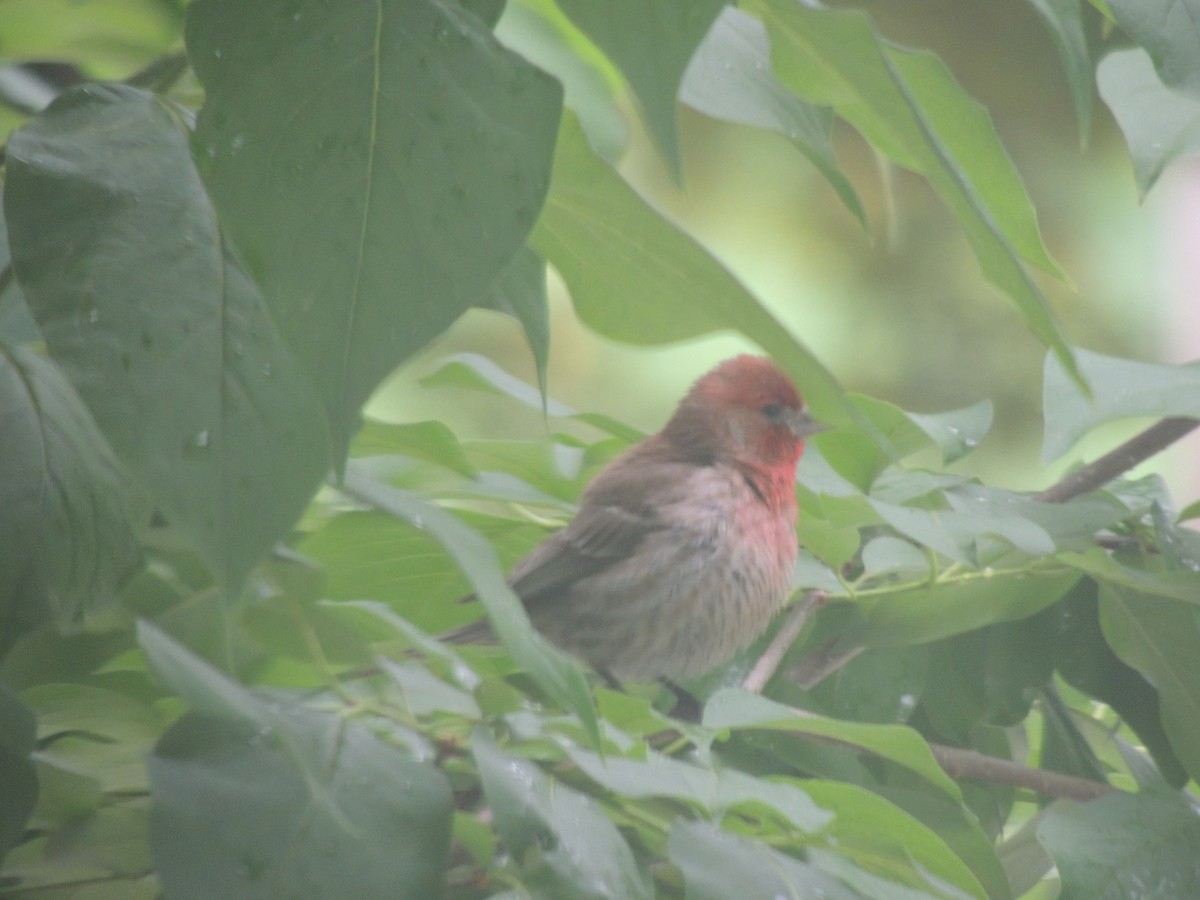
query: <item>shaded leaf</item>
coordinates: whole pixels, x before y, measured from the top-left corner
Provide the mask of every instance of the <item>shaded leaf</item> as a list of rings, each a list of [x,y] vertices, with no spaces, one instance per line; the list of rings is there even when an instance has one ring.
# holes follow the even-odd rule
[[[543,400],[543,413],[546,413],[547,369],[550,340],[549,310],[546,288],[546,263],[535,253],[527,248],[521,248],[503,271],[492,289],[486,305],[516,318],[522,325],[535,361],[539,386]]]
[[[1193,896],[1200,887],[1200,819],[1181,796],[1162,792],[1144,792],[1137,794],[1113,794],[1084,804],[1061,802],[1047,810],[1037,829],[1037,837],[1056,863],[1062,882],[1061,900],[1124,900],[1135,897],[1180,898]]]
[[[831,900],[857,900],[861,895],[815,867],[771,848],[765,844],[733,835],[708,822],[691,822],[680,819],[672,824],[669,835],[668,854],[672,862],[679,867],[683,875],[686,900],[725,900],[734,896],[746,900],[776,900],[781,897],[819,897]],[[893,896],[906,900],[923,895],[900,888],[901,893]]]
[[[724,4],[724,0],[682,0],[667,4],[646,4],[640,0],[613,0],[600,4],[585,0],[559,0],[558,5],[586,35],[601,48],[624,74],[642,105],[649,128],[671,168],[678,174],[680,169],[676,99],[688,63]]]
[[[1194,0],[1107,0],[1108,7],[1118,24],[1136,40],[1149,54],[1163,82],[1175,90],[1200,100],[1200,63],[1197,59],[1195,49],[1200,43],[1200,10]]]
[[[1081,146],[1085,147],[1090,133],[1093,101],[1093,67],[1084,29],[1082,0],[1028,0],[1044,20],[1057,51],[1065,73],[1080,133]]]
[[[1200,672],[1194,663],[1200,656],[1200,622],[1195,605],[1141,594],[1134,591],[1101,585],[1099,594],[1101,623],[1105,637],[1121,660],[1140,671],[1157,689],[1161,706],[1160,712],[1162,725],[1178,758],[1193,778],[1200,776]]]
[[[129,493],[131,484],[87,409],[57,366],[28,350],[0,346],[0,492],[0,624],[9,623],[0,630],[0,653],[23,627],[39,620],[47,607],[61,628],[78,625],[87,615],[108,605],[142,559],[133,529],[139,524]]]
[[[611,820],[589,797],[546,776],[533,762],[502,752],[485,732],[477,730],[470,741],[481,782],[501,837],[522,866],[529,883],[562,900],[581,898],[606,898],[610,900],[636,900],[653,896],[649,880],[639,868],[629,847]]]
[[[33,714],[11,691],[6,684],[0,681],[0,795],[5,799],[0,805],[0,861],[25,833],[26,823],[38,800],[39,788],[37,776],[30,755],[36,747],[36,724]]]
[[[78,391],[111,444],[174,524],[190,537],[222,584],[235,588],[255,561],[297,518],[329,466],[324,418],[311,387],[279,340],[257,289],[224,250],[213,210],[193,166],[179,110],[150,94],[120,85],[85,85],[68,92],[10,140],[5,212],[10,222],[14,268],[51,352]]]
[[[448,327],[468,307],[479,302],[525,240],[544,198],[561,103],[558,83],[497,43],[485,24],[451,0],[386,0],[373,4],[330,4],[315,0],[271,0],[247,6],[239,0],[202,0],[189,6],[186,35],[190,59],[207,92],[197,124],[195,147],[223,221],[259,281],[289,344],[320,390],[334,433],[335,461],[340,463],[364,400],[390,370]]]

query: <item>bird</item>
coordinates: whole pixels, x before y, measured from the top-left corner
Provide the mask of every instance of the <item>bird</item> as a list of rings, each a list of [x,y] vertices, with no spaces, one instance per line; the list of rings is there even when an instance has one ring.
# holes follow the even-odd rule
[[[749,354],[725,360],[695,381],[662,429],[626,450],[599,472],[581,494],[576,516],[514,565],[508,583],[522,602],[535,628],[561,649],[581,659],[611,683],[688,679],[709,671],[736,655],[764,631],[787,600],[797,555],[795,477],[805,440],[825,427],[813,419],[791,379],[771,360]],[[489,639],[492,630],[483,619],[441,635],[456,644]]]

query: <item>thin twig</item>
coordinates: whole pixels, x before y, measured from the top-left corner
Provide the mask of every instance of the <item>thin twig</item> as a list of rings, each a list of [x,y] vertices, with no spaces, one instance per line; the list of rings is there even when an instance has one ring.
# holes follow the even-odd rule
[[[1162,420],[1098,459],[1069,474],[1053,486],[1035,495],[1034,499],[1048,503],[1061,503],[1101,487],[1145,460],[1156,454],[1200,426],[1200,419],[1181,417],[1170,417]]]
[[[793,606],[773,639],[744,680],[742,686],[745,690],[760,694],[778,669],[786,653],[802,630],[812,612],[823,603],[826,596],[824,592],[814,590],[806,593],[802,599]]]
[[[971,750],[946,746],[930,742],[929,747],[940,766],[953,778],[968,778],[1028,789],[1046,797],[1085,801],[1121,791],[1111,785],[1043,769],[1030,768],[1005,759],[990,756]]]

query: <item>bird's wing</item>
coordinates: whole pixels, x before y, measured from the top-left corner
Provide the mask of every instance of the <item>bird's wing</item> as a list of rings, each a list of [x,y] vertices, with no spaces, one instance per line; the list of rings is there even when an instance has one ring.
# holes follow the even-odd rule
[[[635,466],[610,468],[597,477],[584,494],[579,512],[569,524],[536,548],[513,569],[510,584],[526,605],[553,602],[554,597],[578,580],[598,573],[631,557],[646,540],[655,534],[672,527],[671,521],[663,516],[662,511],[677,499],[681,489],[686,493],[687,472],[681,472],[679,477],[664,477],[661,463],[653,478],[647,477],[643,468]],[[687,470],[694,467],[678,464]]]

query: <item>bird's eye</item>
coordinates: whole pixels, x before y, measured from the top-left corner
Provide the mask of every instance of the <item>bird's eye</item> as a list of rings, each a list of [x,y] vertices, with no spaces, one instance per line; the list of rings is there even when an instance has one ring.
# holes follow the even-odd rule
[[[766,418],[773,422],[779,422],[783,417],[784,413],[784,409],[782,405],[773,403],[769,403],[761,407],[761,411]]]

